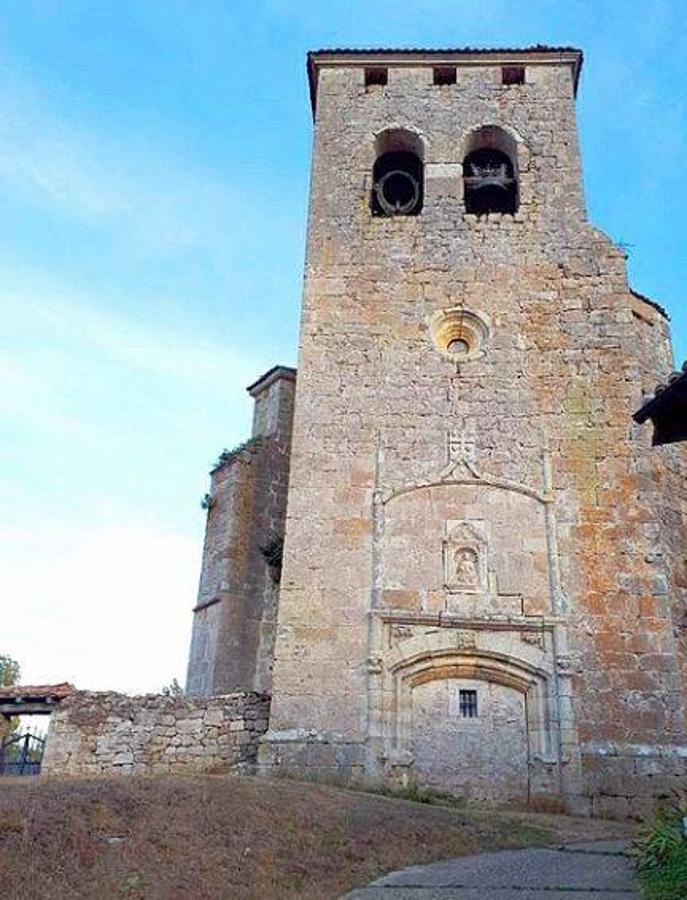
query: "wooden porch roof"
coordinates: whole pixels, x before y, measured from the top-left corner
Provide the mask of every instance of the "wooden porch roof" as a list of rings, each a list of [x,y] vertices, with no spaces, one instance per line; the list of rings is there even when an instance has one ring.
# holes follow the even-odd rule
[[[71,683],[63,682],[58,684],[48,685],[30,685],[0,686],[0,715],[11,716],[26,714],[49,714],[56,703],[71,695],[76,689]]]

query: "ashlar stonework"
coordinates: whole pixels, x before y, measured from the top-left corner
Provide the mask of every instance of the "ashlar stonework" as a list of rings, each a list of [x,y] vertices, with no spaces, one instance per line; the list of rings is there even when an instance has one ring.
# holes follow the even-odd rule
[[[624,252],[586,220],[574,108],[582,54],[577,50],[537,48],[525,51],[321,51],[308,56],[315,132],[298,374],[278,367],[256,384],[256,434],[268,442],[226,461],[213,473],[212,498],[187,685],[192,694],[260,690],[272,693],[269,727],[257,755],[262,773],[422,786],[496,801],[552,798],[577,812],[642,816],[661,797],[682,786],[687,769],[686,676],[686,459],[679,445],[650,449],[650,434],[630,419],[644,397],[672,368],[668,323],[660,307],[630,290]],[[259,548],[275,529],[284,539],[283,568],[278,591]]]

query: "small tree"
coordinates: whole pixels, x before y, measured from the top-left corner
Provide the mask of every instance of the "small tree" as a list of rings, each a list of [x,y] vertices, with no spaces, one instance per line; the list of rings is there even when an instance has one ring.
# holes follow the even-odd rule
[[[19,664],[8,655],[0,654],[0,687],[7,687],[15,685],[19,682],[21,675],[21,670]]]
[[[172,697],[178,697],[183,696],[184,692],[183,689],[175,677],[173,678],[170,683],[162,687],[161,692],[163,696]]]
[[[0,654],[0,687],[11,687],[19,682],[21,675],[21,670],[19,664],[7,654]],[[14,717],[6,718],[0,715],[0,745],[19,727],[20,721],[18,717]]]

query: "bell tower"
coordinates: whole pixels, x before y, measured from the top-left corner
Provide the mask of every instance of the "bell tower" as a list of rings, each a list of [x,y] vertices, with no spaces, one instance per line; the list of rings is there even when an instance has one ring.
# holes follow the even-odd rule
[[[583,54],[576,49],[539,47],[520,51],[318,51],[307,58],[315,127],[305,282],[282,571],[277,613],[270,726],[259,755],[263,772],[420,786],[474,799],[518,801],[557,796],[578,812],[632,814],[650,800],[639,784],[648,759],[664,779],[676,778],[685,758],[685,471],[682,451],[673,447],[648,455],[647,437],[630,419],[642,397],[672,366],[666,317],[660,307],[628,288],[623,252],[586,221],[574,105]]]

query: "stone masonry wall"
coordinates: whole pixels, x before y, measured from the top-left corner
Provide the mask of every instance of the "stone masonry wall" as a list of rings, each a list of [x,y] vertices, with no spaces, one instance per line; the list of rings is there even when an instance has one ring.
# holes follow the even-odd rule
[[[606,743],[595,747],[591,745],[583,755],[586,805],[579,805],[580,812],[606,818],[644,820],[650,819],[656,810],[657,803],[672,801],[679,797],[684,797],[687,789],[687,747],[665,747],[628,745],[609,747]]]
[[[244,692],[202,699],[148,695],[132,697],[115,693],[78,692],[60,703],[51,717],[42,772],[51,775],[108,775],[164,773],[216,773],[249,771],[254,764],[258,739],[267,729],[269,698],[265,695]]]
[[[632,425],[631,415],[672,366],[666,318],[629,289],[623,252],[585,220],[571,70],[554,62],[527,66],[524,85],[504,86],[499,65],[458,65],[456,85],[433,85],[431,64],[389,66],[388,85],[367,85],[358,59],[323,66],[319,73],[307,259],[282,583],[280,594],[270,730],[259,752],[265,772],[279,767],[323,777],[383,776],[391,767],[412,773],[417,750],[412,728],[427,679],[498,681],[524,693],[537,718],[530,725],[530,764],[548,766],[553,792],[567,796],[573,808],[594,812],[612,785],[598,774],[615,766],[628,780],[626,797],[665,789],[642,774],[649,764],[669,779],[687,743],[685,624],[686,455],[683,448],[650,448],[650,429]],[[477,218],[464,212],[462,163],[471,135],[482,126],[502,128],[516,142],[521,201],[518,213]],[[425,177],[424,207],[418,216],[383,218],[371,215],[369,198],[377,137],[387,129],[407,129],[422,142]],[[437,351],[429,328],[434,316],[456,307],[474,312],[490,326],[483,356],[456,366]],[[461,595],[445,566],[453,533],[474,555],[474,592]]]

